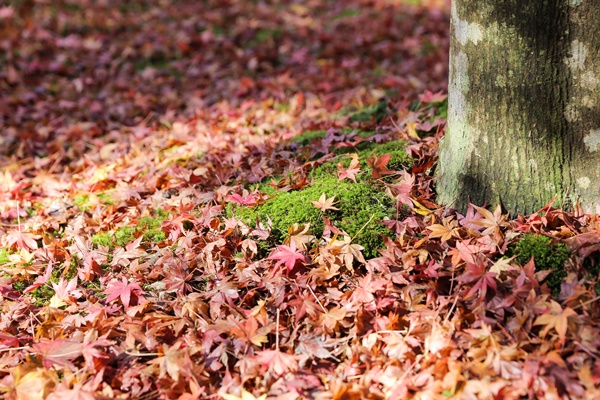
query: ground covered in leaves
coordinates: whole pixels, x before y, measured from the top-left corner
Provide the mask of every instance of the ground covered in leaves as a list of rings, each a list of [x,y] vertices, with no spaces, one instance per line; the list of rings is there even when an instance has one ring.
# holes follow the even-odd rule
[[[446,2],[374,0],[322,1],[42,1],[22,0],[0,9],[0,392],[6,399],[202,399],[439,399],[600,398],[600,337],[598,297],[599,222],[597,215],[569,214],[548,206],[533,215],[510,219],[499,211],[472,206],[465,215],[436,205],[432,175],[438,141],[445,125],[449,22]]]

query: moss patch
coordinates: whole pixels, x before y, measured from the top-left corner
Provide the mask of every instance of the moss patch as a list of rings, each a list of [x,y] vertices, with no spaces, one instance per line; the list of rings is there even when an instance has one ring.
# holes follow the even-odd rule
[[[364,256],[369,257],[376,257],[378,249],[383,247],[383,241],[381,235],[391,236],[392,232],[378,223],[386,217],[392,216],[395,210],[392,200],[381,190],[365,182],[338,182],[336,176],[323,176],[310,186],[298,191],[280,193],[260,206],[254,207],[243,207],[230,204],[230,211],[234,212],[236,216],[249,225],[254,226],[257,220],[266,223],[270,219],[273,225],[273,237],[276,242],[281,242],[287,235],[287,229],[295,223],[311,223],[310,233],[317,236],[321,235],[324,229],[323,216],[330,218],[333,225],[346,232],[353,238],[356,234],[355,242],[364,247]],[[337,210],[327,210],[324,214],[310,202],[317,201],[324,192],[328,198],[335,196]]]
[[[10,262],[9,256],[11,253],[9,250],[5,249],[0,249],[0,265],[6,264]]]
[[[68,265],[62,264],[58,267],[54,268],[47,283],[35,289],[28,294],[33,300],[34,305],[41,307],[46,306],[55,293],[52,287],[52,283],[58,283],[61,277],[68,281],[72,280],[77,274],[77,268],[79,261],[77,257],[73,257],[71,263]],[[20,282],[13,285],[13,290],[22,287],[22,292],[29,284],[23,284]]]
[[[136,226],[125,226],[118,229],[113,234],[108,232],[102,232],[92,236],[92,243],[98,246],[105,246],[111,249],[114,248],[115,244],[122,247],[133,241],[141,233],[143,236],[143,241],[148,242],[157,243],[166,239],[166,236],[161,227],[164,220],[168,217],[169,213],[162,209],[158,208],[151,216],[147,216],[140,218]]]
[[[565,244],[559,243],[553,244],[551,238],[542,235],[526,234],[518,242],[510,246],[509,251],[509,255],[515,255],[518,262],[523,265],[527,263],[533,255],[537,270],[550,270],[554,271],[545,279],[545,282],[552,291],[555,296],[559,294],[561,285],[567,275],[564,265],[565,261],[570,257],[570,253]]]
[[[384,118],[388,116],[388,110],[386,101],[383,100],[378,103],[364,108],[356,112],[350,113],[349,118],[349,122],[369,122],[373,119],[380,123]]]
[[[357,176],[359,180],[367,180],[371,178],[372,174],[372,169],[367,165],[367,160],[374,155],[378,157],[389,153],[391,157],[386,167],[391,170],[400,171],[408,168],[412,165],[413,159],[406,153],[406,143],[402,142],[389,142],[381,144],[370,142],[362,142],[355,148],[349,148],[341,149],[340,155],[329,161],[315,168],[310,172],[310,176],[315,179],[328,176],[337,176],[337,166],[339,162],[345,167],[349,166],[351,159],[343,154],[347,153],[356,152],[361,163],[361,173]]]

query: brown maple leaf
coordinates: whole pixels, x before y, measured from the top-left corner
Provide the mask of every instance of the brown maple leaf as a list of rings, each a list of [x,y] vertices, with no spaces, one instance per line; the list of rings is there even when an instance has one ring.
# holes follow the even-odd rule
[[[395,174],[396,172],[387,168],[387,165],[391,157],[391,154],[384,154],[378,157],[378,156],[374,154],[367,159],[367,164],[371,167],[372,171],[372,177],[376,179],[384,175],[388,175]]]
[[[544,326],[540,333],[540,337],[545,337],[550,330],[554,329],[558,335],[560,340],[560,344],[564,345],[569,324],[569,317],[577,317],[577,313],[572,309],[567,306],[564,310],[560,304],[551,299],[550,301],[549,310],[544,314],[538,316],[534,322],[534,325],[540,325]]]

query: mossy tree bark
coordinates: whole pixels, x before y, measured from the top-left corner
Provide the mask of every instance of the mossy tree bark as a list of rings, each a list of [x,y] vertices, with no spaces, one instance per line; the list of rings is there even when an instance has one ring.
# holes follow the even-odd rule
[[[476,205],[501,203],[511,214],[535,212],[556,195],[558,206],[578,199],[586,211],[594,211],[600,197],[600,0],[452,0],[448,128],[440,146],[436,178],[439,202],[465,211],[469,200]]]

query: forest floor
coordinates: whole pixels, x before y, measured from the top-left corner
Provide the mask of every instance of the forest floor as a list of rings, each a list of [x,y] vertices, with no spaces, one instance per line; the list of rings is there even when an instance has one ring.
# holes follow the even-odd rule
[[[262,1],[236,0],[174,1],[21,0],[0,8],[0,392],[7,399],[364,399],[439,399],[600,398],[600,317],[598,271],[599,216],[565,212],[548,206],[533,215],[510,219],[499,211],[471,206],[465,216],[435,204],[433,173],[437,146],[445,128],[449,25],[447,1],[354,0]]]

